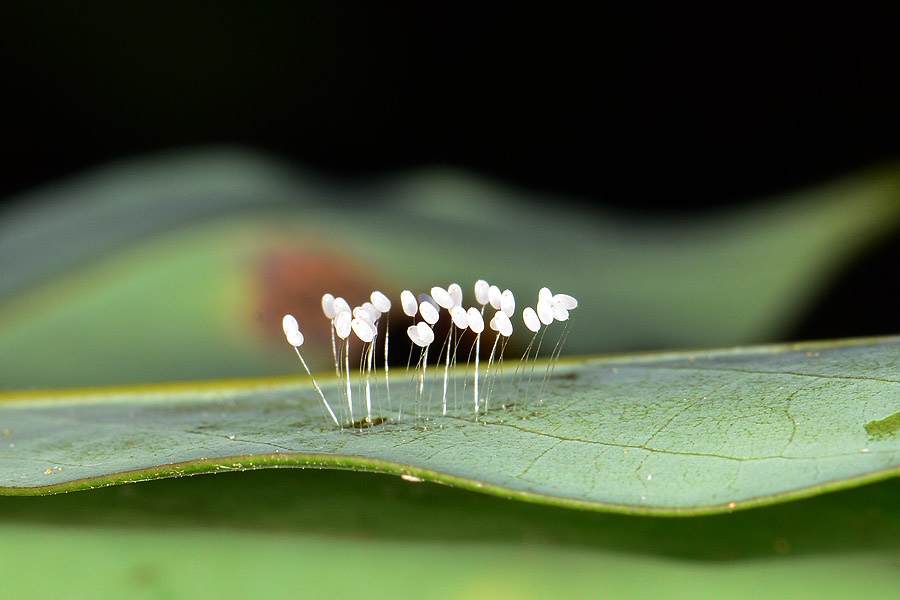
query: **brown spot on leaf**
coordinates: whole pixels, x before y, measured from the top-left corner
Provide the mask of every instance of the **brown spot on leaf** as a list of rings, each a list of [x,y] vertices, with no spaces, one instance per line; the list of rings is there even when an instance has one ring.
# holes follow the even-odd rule
[[[295,316],[305,337],[304,356],[317,361],[319,369],[331,360],[330,323],[321,310],[321,295],[328,293],[344,297],[353,307],[369,300],[371,292],[377,289],[387,294],[394,305],[388,317],[391,326],[390,355],[392,365],[405,366],[412,345],[405,330],[414,321],[404,315],[399,305],[399,289],[389,285],[374,265],[363,263],[356,257],[331,249],[323,250],[321,242],[307,246],[297,243],[285,244],[266,251],[258,262],[256,282],[252,285],[258,290],[255,317],[258,328],[272,344],[286,344],[282,329],[282,317],[287,313]],[[457,360],[464,364],[470,357],[476,334],[467,330],[457,342]],[[454,328],[446,312],[441,310],[441,318],[434,328],[436,344],[438,349]],[[506,360],[519,360],[525,343],[514,335],[506,349]],[[481,359],[486,360],[490,354],[495,333],[487,328],[481,342]],[[358,365],[363,344],[356,340],[351,346],[351,365]],[[383,348],[384,328],[379,326],[378,348]],[[414,364],[418,356],[417,347],[412,354]],[[383,354],[379,352],[378,366],[382,366]]]
[[[384,423],[388,420],[384,417],[376,417],[370,422],[367,416],[362,419],[352,423],[351,426],[353,428],[360,429],[374,427]]]
[[[255,316],[259,327],[267,337],[277,343],[285,343],[282,328],[282,317],[286,314],[293,314],[299,323],[308,345],[315,346],[319,354],[330,353],[331,342],[330,331],[331,323],[324,315],[321,308],[322,294],[329,293],[344,297],[353,307],[368,300],[372,291],[384,288],[384,280],[374,275],[374,269],[351,256],[330,251],[315,251],[297,246],[269,250],[261,257],[257,272],[258,305]],[[352,359],[358,360],[361,344],[354,344]]]

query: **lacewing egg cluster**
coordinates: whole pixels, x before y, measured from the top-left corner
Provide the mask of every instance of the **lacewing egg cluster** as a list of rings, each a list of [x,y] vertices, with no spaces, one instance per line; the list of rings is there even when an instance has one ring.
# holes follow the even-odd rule
[[[465,307],[463,303],[463,289],[455,282],[446,287],[434,286],[427,293],[417,296],[410,290],[403,290],[399,297],[402,313],[414,321],[406,327],[406,334],[413,346],[419,348],[420,355],[413,374],[419,378],[416,405],[424,400],[424,387],[430,346],[435,343],[434,327],[446,312],[452,326],[438,353],[438,370],[444,356],[442,415],[446,415],[450,360],[455,363],[457,347],[462,334],[470,330],[476,337],[468,356],[475,355],[472,401],[476,418],[482,410],[486,412],[496,374],[495,363],[501,362],[509,338],[513,335],[516,300],[512,290],[504,290],[481,279],[474,284],[475,306]],[[371,390],[375,348],[379,340],[378,333],[384,320],[384,374],[387,397],[390,404],[389,349],[389,325],[386,318],[392,307],[391,299],[381,291],[373,291],[368,302],[352,308],[344,298],[327,293],[322,296],[322,313],[331,323],[332,347],[336,374],[341,381],[340,392],[346,403],[347,412],[339,419],[309,370],[300,350],[304,340],[298,321],[293,315],[284,315],[282,324],[284,333],[313,382],[329,415],[336,425],[343,428],[345,424],[355,427],[349,346],[354,337],[364,345],[360,368],[360,380],[365,380],[366,417],[358,422],[360,427],[373,425]],[[534,306],[526,306],[521,313],[522,322],[533,336],[520,363],[527,361],[536,338],[542,330],[556,321],[568,322],[570,312],[578,307],[578,301],[571,295],[553,292],[545,287],[540,289]],[[495,334],[484,377],[479,376],[481,339],[488,329]],[[553,352],[548,370],[559,354],[562,338]],[[493,313],[489,318],[484,315],[489,306]],[[396,420],[402,417],[402,404]],[[478,389],[489,389],[484,396]],[[535,360],[540,350],[540,340],[535,355]]]

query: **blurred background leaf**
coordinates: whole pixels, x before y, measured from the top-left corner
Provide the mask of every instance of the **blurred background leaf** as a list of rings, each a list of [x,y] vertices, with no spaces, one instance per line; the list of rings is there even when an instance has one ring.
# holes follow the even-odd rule
[[[886,167],[793,195],[696,219],[674,222],[608,213],[559,210],[566,202],[551,196],[530,194],[469,174],[444,170],[422,171],[354,185],[318,178],[260,155],[234,148],[165,156],[113,167],[31,194],[19,211],[4,221],[0,260],[6,267],[0,310],[0,381],[4,387],[65,386],[244,376],[297,372],[280,332],[281,315],[293,311],[312,335],[315,366],[326,369],[331,356],[327,324],[318,307],[321,294],[331,292],[359,303],[376,287],[397,298],[401,289],[427,290],[432,285],[460,281],[470,299],[472,283],[481,276],[517,292],[520,304],[533,303],[542,284],[578,296],[583,302],[565,349],[577,353],[745,344],[784,338],[855,256],[900,229],[900,167]]]
[[[0,528],[6,549],[0,570],[8,588],[46,597],[88,590],[95,596],[206,597],[264,593],[273,598],[309,596],[459,598],[544,598],[551,596],[631,595],[674,598],[794,598],[841,599],[855,595],[863,584],[867,598],[894,598],[900,525],[896,502],[900,486],[894,481],[779,506],[712,517],[669,519],[586,513],[510,501],[430,484],[412,484],[395,477],[358,473],[275,470],[166,480],[42,498],[2,498]]]

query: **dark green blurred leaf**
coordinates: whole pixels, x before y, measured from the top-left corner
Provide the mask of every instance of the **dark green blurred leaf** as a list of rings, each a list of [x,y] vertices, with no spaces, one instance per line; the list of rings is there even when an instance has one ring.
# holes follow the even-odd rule
[[[855,596],[863,585],[866,598],[894,598],[900,545],[900,486],[896,480],[796,502],[731,514],[683,519],[626,516],[563,510],[372,474],[278,470],[167,480],[38,498],[0,497],[0,529],[4,542],[0,572],[7,592],[42,597],[72,596],[73,590],[89,590],[94,597],[226,597],[264,593],[269,598],[320,597],[517,598],[588,597],[600,590],[609,595],[699,599],[729,598],[842,599]]]

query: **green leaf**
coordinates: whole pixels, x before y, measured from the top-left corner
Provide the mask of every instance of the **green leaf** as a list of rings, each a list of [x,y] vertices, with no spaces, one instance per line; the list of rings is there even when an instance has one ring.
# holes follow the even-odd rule
[[[316,467],[383,471],[546,504],[641,514],[704,514],[779,502],[894,476],[900,469],[900,441],[880,430],[873,436],[870,424],[899,412],[900,338],[575,360],[559,363],[541,395],[542,365],[532,381],[513,374],[513,359],[492,387],[489,412],[474,419],[470,376],[460,373],[449,382],[448,416],[441,416],[442,380],[437,370],[428,373],[423,399],[415,401],[418,383],[397,371],[391,381],[391,400],[376,377],[373,418],[384,423],[360,430],[331,426],[309,384],[271,381],[126,390],[11,394],[0,405],[0,425],[4,429],[0,454],[0,492],[7,494],[40,494],[184,474],[283,466]],[[322,387],[345,423],[350,423],[338,384],[331,382]],[[365,416],[358,387],[354,420]]]

